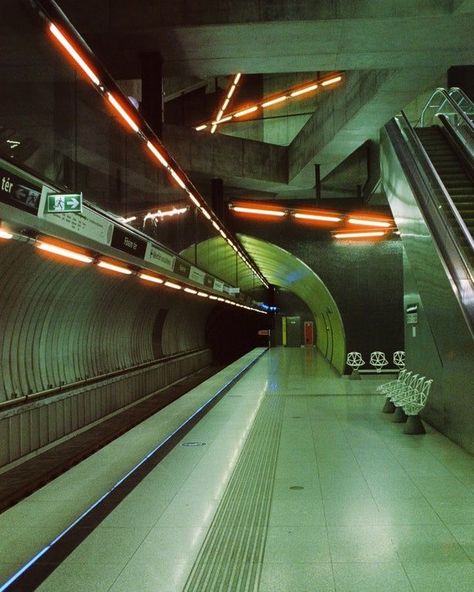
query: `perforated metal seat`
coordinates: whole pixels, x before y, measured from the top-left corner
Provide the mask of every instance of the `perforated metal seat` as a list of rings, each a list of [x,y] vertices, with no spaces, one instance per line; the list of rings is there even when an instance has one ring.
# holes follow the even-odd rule
[[[386,357],[384,352],[379,351],[375,351],[370,354],[370,358],[369,362],[371,366],[373,366],[376,370],[379,374],[384,366],[388,365],[388,361]]]
[[[393,352],[393,364],[401,370],[405,368],[405,352],[406,351],[400,350]]]
[[[346,364],[354,370],[357,370],[364,365],[365,365],[365,363],[360,352],[348,352],[347,357]]]

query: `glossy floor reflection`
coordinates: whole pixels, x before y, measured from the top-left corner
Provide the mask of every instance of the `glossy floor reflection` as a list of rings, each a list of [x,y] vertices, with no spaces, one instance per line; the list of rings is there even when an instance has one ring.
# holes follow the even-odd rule
[[[432,590],[462,592],[474,590],[474,458],[428,426],[425,437],[408,437],[380,411],[383,401],[374,394],[380,379],[353,381],[338,377],[323,359],[311,350],[278,349],[269,351],[186,437],[180,444],[125,499],[39,588],[43,592],[58,592],[62,590],[172,592],[195,590],[186,583],[238,462],[268,398],[279,398],[279,446],[273,470],[274,480],[266,523],[255,529],[256,535],[265,537],[263,557],[256,570],[258,592],[424,592]],[[244,592],[248,587],[203,588],[199,592]],[[218,547],[213,564],[225,558],[225,549]],[[236,536],[235,525],[228,524],[228,538]]]

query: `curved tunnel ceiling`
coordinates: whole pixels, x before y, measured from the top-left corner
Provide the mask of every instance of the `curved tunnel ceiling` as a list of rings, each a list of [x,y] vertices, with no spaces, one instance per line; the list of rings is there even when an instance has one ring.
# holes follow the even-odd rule
[[[320,350],[339,372],[343,372],[345,361],[345,333],[341,316],[336,303],[328,289],[319,276],[302,261],[289,252],[273,244],[258,238],[238,233],[238,238],[266,278],[271,284],[290,291],[304,301],[313,314],[316,325],[317,345]],[[235,283],[235,257],[229,256],[225,244],[218,236],[199,243],[197,249],[199,265],[210,270],[218,276]],[[250,273],[239,274],[237,285],[245,292],[262,286],[254,283]]]

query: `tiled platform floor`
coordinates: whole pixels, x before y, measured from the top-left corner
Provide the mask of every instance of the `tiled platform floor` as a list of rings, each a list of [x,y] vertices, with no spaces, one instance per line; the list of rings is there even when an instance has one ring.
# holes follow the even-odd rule
[[[279,447],[274,470],[274,483],[267,523],[260,528],[265,537],[263,561],[257,566],[258,592],[430,592],[471,592],[474,588],[474,458],[428,426],[426,436],[405,436],[400,425],[391,424],[390,417],[381,413],[382,400],[373,394],[379,381],[365,378],[359,382],[337,377],[325,362],[311,350],[278,349],[269,351],[185,438],[183,444],[204,444],[187,446],[178,445],[38,588],[43,592],[121,591],[178,592],[182,591],[231,477],[261,403],[271,397],[279,398],[283,407]],[[212,588],[199,592],[242,592],[251,588]],[[15,565],[15,548],[2,561]],[[230,528],[227,536],[232,537],[237,533]]]

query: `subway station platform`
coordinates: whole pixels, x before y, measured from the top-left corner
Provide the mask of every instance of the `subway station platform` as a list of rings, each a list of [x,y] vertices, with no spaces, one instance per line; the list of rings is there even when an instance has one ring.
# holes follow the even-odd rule
[[[279,348],[253,351],[184,396],[7,511],[0,515],[1,590],[148,592],[424,592],[437,589],[447,592],[471,591],[474,586],[474,459],[429,426],[425,436],[408,436],[381,411],[383,401],[374,391],[385,378],[366,376],[359,382],[340,378],[313,349]],[[226,391],[200,420],[148,467],[153,454],[120,483],[120,479],[160,444],[164,447],[176,424],[184,423],[180,414],[203,406],[210,392],[220,394],[226,384]],[[245,370],[233,386],[228,384]]]

